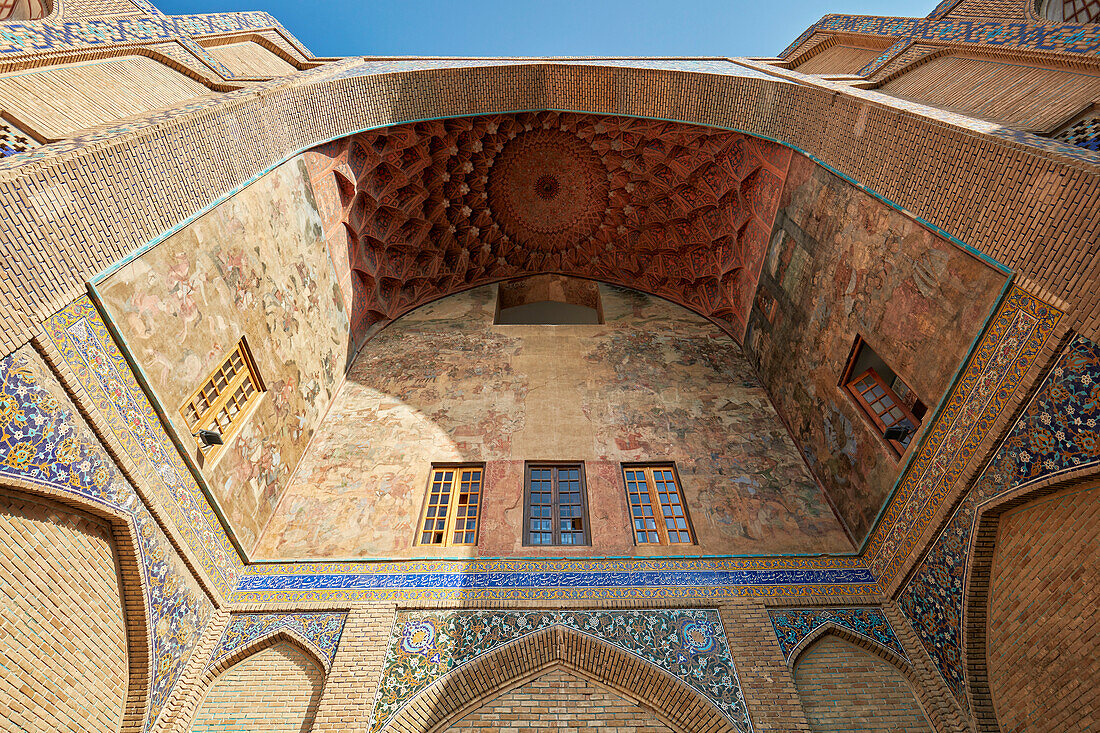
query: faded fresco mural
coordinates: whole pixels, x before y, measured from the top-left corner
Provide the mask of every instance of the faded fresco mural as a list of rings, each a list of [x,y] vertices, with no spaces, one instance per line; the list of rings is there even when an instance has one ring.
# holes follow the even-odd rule
[[[190,433],[179,411],[183,403],[242,337],[246,337],[267,390],[247,422],[214,463],[202,467],[207,480],[245,550],[250,551],[278,501],[299,458],[336,391],[347,361],[347,317],[324,241],[320,237],[320,220],[300,158],[285,164],[114,273],[98,286],[104,306],[150,383],[178,433],[187,441]],[[193,457],[198,455],[198,445],[189,441]]]
[[[553,556],[829,552],[853,549],[737,345],[713,324],[679,306],[634,291],[600,285],[605,324],[560,326],[493,325],[496,286],[486,286],[437,301],[401,318],[369,342],[353,364],[342,389],[257,548],[257,558],[463,556]],[[524,461],[583,460],[587,477],[592,547],[529,548],[522,544]],[[432,462],[486,461],[483,522],[478,548],[422,549],[412,546]],[[620,463],[624,461],[676,461],[699,544],[672,548],[634,547]]]
[[[1006,275],[798,154],[792,160],[761,278],[745,344],[747,352],[810,466],[857,542],[866,536],[891,489],[906,456],[896,456],[840,384],[855,338],[860,335],[930,410],[936,406],[995,305]],[[919,444],[920,431],[909,446]]]

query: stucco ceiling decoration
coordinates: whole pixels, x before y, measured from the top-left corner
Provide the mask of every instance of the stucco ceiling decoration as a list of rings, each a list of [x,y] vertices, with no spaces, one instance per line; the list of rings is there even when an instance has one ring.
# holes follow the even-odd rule
[[[555,272],[630,286],[680,303],[715,321],[737,339],[742,337],[790,155],[784,147],[733,132],[678,123],[585,114],[542,112],[451,119],[400,125],[364,133],[313,150],[333,161],[314,168],[336,172],[313,182],[321,198],[325,188],[337,189],[347,231],[353,294],[353,326],[358,334],[430,300],[476,285],[538,273]]]

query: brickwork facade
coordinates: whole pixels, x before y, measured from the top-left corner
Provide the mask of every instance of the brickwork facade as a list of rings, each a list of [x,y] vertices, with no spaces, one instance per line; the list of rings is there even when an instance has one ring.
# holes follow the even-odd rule
[[[0,83],[5,100],[0,182],[5,267],[0,271],[0,729],[152,733],[235,730],[398,732],[598,728],[626,731],[1086,730],[1100,719],[1095,588],[1100,394],[1100,159],[1093,148],[1050,137],[1099,102],[1100,25],[1054,22],[1025,0],[945,0],[925,19],[825,16],[776,59],[316,59],[266,13],[166,16],[143,0],[69,0],[0,21]],[[538,399],[581,413],[610,438],[591,507],[604,524],[627,525],[620,462],[677,458],[689,486],[723,486],[705,505],[686,492],[702,542],[678,548],[597,545],[514,556],[510,536],[522,523],[521,472],[489,471],[486,552],[421,549],[402,557],[310,553],[351,522],[325,492],[379,513],[355,531],[412,547],[392,502],[398,464],[473,457],[483,441],[499,453],[525,420],[582,445],[584,434],[539,412]],[[497,280],[565,273],[670,297],[723,329],[661,361],[645,338],[670,324],[637,299],[609,314],[639,328],[601,331],[611,347],[519,355],[548,364],[568,353],[580,367],[576,398],[519,374],[498,341],[443,333],[433,305],[416,312],[438,330],[419,337],[385,325],[437,297],[483,299]],[[252,422],[215,470],[177,418],[180,399],[245,334],[270,381]],[[840,373],[857,334],[902,378],[888,387],[926,399],[924,420],[905,451],[894,451],[847,393]],[[322,430],[348,379],[378,434],[349,430],[339,449],[377,462],[377,476],[343,466],[338,490],[311,485],[300,469]],[[393,411],[350,364],[405,338],[388,370],[409,378],[403,405],[432,438],[414,459]],[[730,336],[771,363],[768,374],[724,372],[739,387],[704,403],[658,375],[719,364]],[[806,503],[761,440],[764,433],[790,437],[832,502]],[[761,527],[787,538],[800,516],[798,554],[745,551]],[[258,563],[252,555],[277,513],[286,561]],[[600,369],[653,395],[638,418]],[[779,413],[731,423],[749,386]],[[730,462],[706,476],[676,449]],[[852,536],[824,541],[837,508]],[[764,450],[726,449],[722,430]],[[405,514],[415,518],[420,487],[406,488]],[[612,523],[601,510],[610,496],[623,507]],[[453,365],[436,352],[444,336],[454,345]],[[811,385],[803,399],[789,399],[793,382]],[[716,437],[688,442],[686,424]],[[572,443],[528,442],[561,453]],[[382,488],[368,501],[355,482]],[[748,484],[771,475],[769,492]],[[448,434],[446,416],[467,420]]]
[[[256,652],[224,671],[214,682],[204,699],[190,727],[191,733],[220,733],[226,731],[262,731],[294,733],[311,729],[324,685],[324,672],[315,660],[292,644],[281,642]]]
[[[1100,487],[1074,488],[1035,500],[1001,515],[991,569],[988,632],[989,678],[994,708],[1002,732],[1029,731],[1087,730],[1100,724],[1097,714],[1099,691],[1095,681],[1100,673],[1100,662],[1095,653],[1095,640],[1100,630],[1100,608],[1080,588],[1095,588],[1100,580]]]
[[[923,733],[933,731],[908,683],[898,670],[889,663],[833,635],[826,635],[805,650],[794,665],[794,678],[801,702],[813,731],[836,733],[840,731],[905,731],[909,733]]]
[[[654,716],[652,711],[601,686],[564,670],[556,670],[547,672],[524,684],[489,701],[446,728],[447,733],[480,733],[486,731],[509,733],[531,730],[542,731],[598,729],[607,733],[670,733],[671,729]]]
[[[33,500],[3,491],[0,497],[0,634],[5,641],[0,647],[0,731],[42,730],[115,732],[122,723],[129,680],[127,628],[112,528],[105,522],[52,503]]]

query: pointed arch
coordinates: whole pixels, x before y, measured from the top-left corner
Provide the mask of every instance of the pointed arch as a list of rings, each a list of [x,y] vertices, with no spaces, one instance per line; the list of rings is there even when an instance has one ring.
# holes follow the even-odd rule
[[[908,725],[924,724],[923,730],[934,731],[929,711],[935,710],[935,704],[910,662],[882,644],[831,622],[826,622],[807,635],[792,651],[788,664],[797,694],[813,730],[831,730],[838,720],[850,719],[854,715],[877,720],[877,725],[887,724],[891,716],[898,714],[906,716]],[[864,702],[836,695],[836,690],[847,687],[853,673],[861,676],[861,686],[868,684],[881,688],[886,698],[878,707],[864,708]],[[860,656],[890,665],[884,671],[861,666]],[[827,648],[830,639],[842,642],[844,649]],[[825,656],[809,660],[809,652],[819,649]],[[822,687],[821,679],[829,680],[833,680]],[[798,666],[804,661],[810,669]],[[823,667],[821,659],[827,660]]]
[[[104,524],[110,529],[111,549],[118,565],[121,602],[126,635],[127,680],[121,727],[122,731],[142,731],[149,701],[148,676],[140,671],[151,669],[154,662],[150,626],[150,611],[143,588],[142,567],[135,528],[126,514],[66,492],[5,476],[0,485],[0,501],[26,501],[53,507],[78,516],[84,515]]]
[[[967,566],[963,581],[964,594],[961,640],[965,673],[965,692],[974,720],[978,733],[999,733],[1000,728],[994,708],[989,678],[988,657],[988,627],[992,569],[1001,517],[1006,513],[1038,499],[1069,489],[1088,489],[1100,486],[1100,472],[1095,464],[1063,475],[1057,480],[1037,485],[1033,484],[1004,494],[978,508],[975,516]]]
[[[915,670],[909,661],[899,655],[895,651],[872,639],[830,621],[827,621],[812,631],[792,648],[787,661],[788,667],[793,670],[800,656],[821,638],[827,635],[833,635],[857,646],[890,663],[900,671],[915,689],[920,687],[917,679]]]
[[[247,644],[227,655],[216,660],[207,667],[201,679],[200,689],[204,691],[223,673],[240,662],[266,649],[281,643],[287,643],[297,648],[319,667],[327,677],[328,662],[324,655],[309,641],[292,629],[279,628],[258,637]]]
[[[383,730],[405,733],[437,732],[443,730],[487,701],[529,681],[555,667],[561,667],[612,690],[645,707],[673,730],[686,732],[697,730],[737,732],[737,728],[715,705],[685,683],[637,656],[569,627],[557,625],[528,635],[500,647],[447,674],[423,690],[405,705],[388,721]]]
[[[186,717],[176,723],[175,730],[191,730],[202,717],[204,710],[219,682],[236,669],[266,651],[282,646],[289,648],[303,657],[305,662],[315,668],[319,675],[319,685],[310,693],[300,730],[309,730],[316,715],[328,676],[327,663],[315,648],[298,634],[289,629],[278,629],[254,640],[239,649],[208,666],[190,693],[195,702],[193,708]],[[255,709],[254,701],[240,706],[236,711]],[[256,686],[253,682],[240,689],[255,690]],[[296,720],[279,720],[293,724]],[[219,711],[217,718],[223,717],[224,713]]]

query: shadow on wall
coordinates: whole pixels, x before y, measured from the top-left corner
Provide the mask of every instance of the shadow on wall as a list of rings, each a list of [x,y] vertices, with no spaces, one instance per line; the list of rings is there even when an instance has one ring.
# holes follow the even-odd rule
[[[440,555],[471,556],[470,548],[413,548],[433,464],[466,462],[485,465],[483,515],[478,553],[484,556],[516,555],[567,556],[851,551],[851,546],[735,343],[707,321],[679,307],[635,291],[600,285],[605,325],[555,326],[494,325],[495,288],[490,285],[437,301],[397,321],[364,347],[257,550],[265,558]],[[524,476],[527,461],[583,462],[591,527],[590,547],[524,547]],[[698,543],[676,547],[636,547],[632,536],[621,463],[656,461],[676,464]]]

